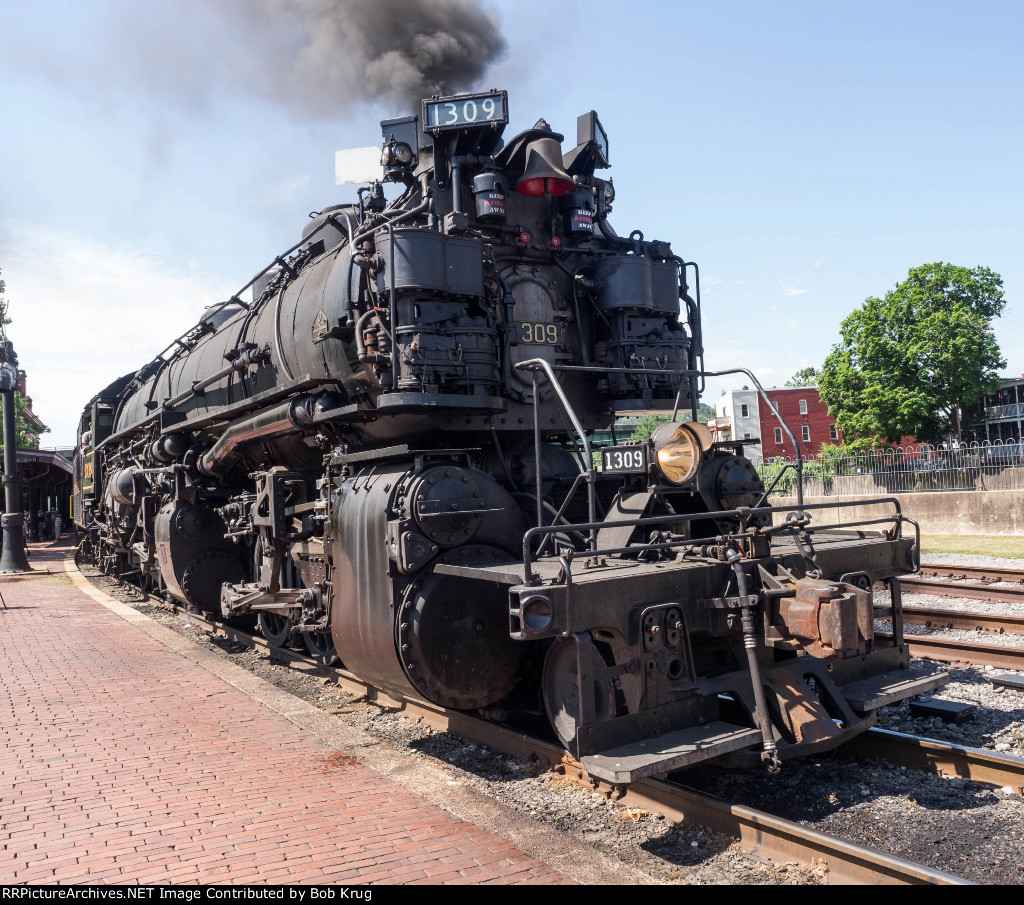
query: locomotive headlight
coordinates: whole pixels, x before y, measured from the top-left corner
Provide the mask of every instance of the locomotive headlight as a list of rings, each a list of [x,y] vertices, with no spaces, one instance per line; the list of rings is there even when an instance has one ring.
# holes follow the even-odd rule
[[[381,165],[386,168],[395,167],[407,167],[414,162],[414,156],[411,146],[404,142],[396,142],[392,139],[389,143],[385,144],[382,149],[381,158]]]
[[[689,423],[667,423],[656,429],[651,436],[654,453],[654,467],[669,484],[682,485],[692,480],[696,475],[702,459],[702,439]]]

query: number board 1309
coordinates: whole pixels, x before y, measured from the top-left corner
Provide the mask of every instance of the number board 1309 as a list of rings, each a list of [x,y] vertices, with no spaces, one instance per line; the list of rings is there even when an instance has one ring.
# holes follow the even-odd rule
[[[612,446],[601,449],[601,471],[607,473],[646,473],[647,469],[646,447],[642,446]]]
[[[464,95],[436,100],[423,101],[424,128],[429,131],[438,131],[490,124],[504,124],[508,122],[505,92],[493,94]]]

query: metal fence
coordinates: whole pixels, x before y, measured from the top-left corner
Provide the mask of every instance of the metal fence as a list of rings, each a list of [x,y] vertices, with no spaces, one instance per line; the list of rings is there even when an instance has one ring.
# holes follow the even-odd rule
[[[805,458],[803,464],[803,492],[805,496],[860,495],[939,491],[972,491],[1024,489],[1024,441],[1002,443],[998,441],[948,446],[920,445]],[[794,495],[797,477],[794,458],[775,457],[753,460],[767,488],[774,484],[773,496]]]

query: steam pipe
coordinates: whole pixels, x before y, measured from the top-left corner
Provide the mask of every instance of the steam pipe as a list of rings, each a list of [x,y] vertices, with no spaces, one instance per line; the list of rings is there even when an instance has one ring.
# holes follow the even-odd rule
[[[431,198],[427,198],[416,207],[403,212],[397,216],[393,217],[382,223],[379,223],[360,232],[355,235],[354,240],[357,241],[379,229],[384,226],[388,226],[389,230],[397,224],[426,211],[431,208],[433,203]]]
[[[367,351],[363,334],[363,323],[372,316],[379,315],[384,309],[377,307],[371,307],[360,316],[355,325],[355,339],[358,361],[365,363],[389,362],[389,357],[379,353],[373,356]],[[384,330],[391,340],[393,348],[395,340]],[[391,354],[394,355],[394,347]]]
[[[552,259],[559,268],[571,278],[571,292],[581,353],[584,365],[588,366],[592,364],[589,352],[590,344],[584,334],[578,295],[580,274],[583,268],[578,268],[574,271],[562,262],[557,255],[553,255]]]
[[[617,234],[614,229],[605,217],[597,220],[599,228],[606,240],[624,249],[633,249],[633,243]]]
[[[225,473],[235,464],[244,447],[256,441],[270,439],[293,432],[302,427],[301,410],[311,396],[299,396],[248,417],[239,419],[229,424],[215,444],[197,460],[197,470],[206,477],[216,477]]]
[[[201,394],[204,389],[236,371],[241,372],[258,363],[263,358],[263,353],[257,350],[249,350],[240,357],[226,366],[200,381],[195,382],[191,388],[172,398],[164,401],[163,409],[172,409],[182,402],[196,395]]]
[[[462,159],[457,156],[452,159],[452,193],[453,213],[462,213]]]

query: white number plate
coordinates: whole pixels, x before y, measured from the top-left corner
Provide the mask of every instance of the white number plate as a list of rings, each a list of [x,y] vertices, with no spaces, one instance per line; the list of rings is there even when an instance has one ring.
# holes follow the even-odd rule
[[[643,473],[647,472],[646,447],[640,446],[615,446],[602,448],[601,453],[601,471],[608,473]]]
[[[435,101],[423,101],[424,127],[427,131],[440,131],[493,123],[504,124],[508,122],[505,91],[495,94],[462,95]]]

